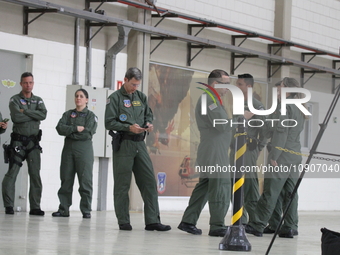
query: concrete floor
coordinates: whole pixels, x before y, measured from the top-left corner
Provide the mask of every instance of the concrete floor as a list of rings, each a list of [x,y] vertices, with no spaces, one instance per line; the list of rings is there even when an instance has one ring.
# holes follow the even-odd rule
[[[0,254],[12,255],[21,254],[37,255],[62,254],[78,254],[82,255],[93,254],[155,254],[159,255],[166,254],[236,254],[264,255],[273,235],[265,235],[261,238],[250,235],[246,235],[252,247],[251,252],[240,252],[222,251],[218,249],[221,238],[208,236],[208,226],[209,216],[208,212],[203,212],[197,226],[203,230],[203,234],[199,236],[188,234],[177,229],[177,225],[181,221],[182,212],[162,212],[161,217],[163,223],[172,225],[172,230],[167,232],[152,232],[144,230],[143,213],[131,213],[131,223],[133,227],[133,231],[119,231],[114,211],[105,211],[101,212],[92,212],[92,219],[82,219],[81,212],[71,212],[70,218],[53,218],[48,211],[44,217],[30,216],[25,212],[17,212],[13,215],[0,214]],[[300,212],[299,236],[292,239],[277,238],[269,254],[286,255],[308,255],[321,254],[321,235],[320,228],[324,227],[336,231],[340,231],[339,212]],[[229,214],[227,220],[231,219]]]

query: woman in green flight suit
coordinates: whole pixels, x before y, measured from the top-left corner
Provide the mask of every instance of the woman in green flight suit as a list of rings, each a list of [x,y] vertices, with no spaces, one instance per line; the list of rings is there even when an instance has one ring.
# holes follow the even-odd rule
[[[69,217],[69,208],[72,204],[72,196],[75,174],[77,174],[79,183],[79,192],[81,197],[80,208],[84,218],[91,218],[92,186],[92,180],[94,156],[92,142],[92,137],[95,133],[97,126],[97,116],[87,108],[88,94],[86,90],[82,89],[78,89],[75,93],[75,102],[76,108],[66,111],[56,126],[59,135],[65,136],[65,140],[61,160],[60,170],[61,186],[58,192],[58,195],[60,202],[59,208],[57,212],[52,213],[52,217]]]

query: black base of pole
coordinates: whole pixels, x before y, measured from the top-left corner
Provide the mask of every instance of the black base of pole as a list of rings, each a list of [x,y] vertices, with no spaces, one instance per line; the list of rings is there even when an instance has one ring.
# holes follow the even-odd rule
[[[242,225],[233,225],[227,227],[227,231],[224,237],[220,243],[219,246],[219,250],[242,251],[251,251],[251,245],[248,240],[246,236],[244,226]]]

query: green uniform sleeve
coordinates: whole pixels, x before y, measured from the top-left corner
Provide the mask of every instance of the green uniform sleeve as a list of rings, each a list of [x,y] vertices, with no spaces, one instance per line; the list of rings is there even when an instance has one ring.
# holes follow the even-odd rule
[[[214,120],[220,119],[222,120],[226,120],[229,122],[225,124],[215,124],[215,126],[214,128],[220,132],[231,131],[232,129],[230,121],[231,121],[228,116],[223,106],[221,105],[216,101],[216,105],[212,100],[208,95],[207,103],[208,107],[207,108],[207,117],[211,126],[214,126]]]
[[[279,122],[280,114],[280,110],[278,107],[276,110],[267,117],[269,121],[265,121],[265,124],[263,128],[263,134],[267,139],[272,138],[275,128],[277,125],[278,120]]]
[[[112,94],[107,100],[107,102],[105,112],[105,127],[107,130],[124,131],[129,131],[129,128],[130,124],[124,123],[122,123],[118,121],[119,115],[119,111],[118,106],[119,108],[118,95],[116,94]]]
[[[88,117],[87,115],[86,122],[84,127],[85,129],[81,132],[77,134],[80,135],[87,138],[87,139],[91,139],[92,137],[96,132],[98,120],[97,116],[92,112],[89,112]]]
[[[77,132],[77,126],[73,125],[68,125],[67,122],[68,119],[70,114],[69,115],[69,111],[68,111],[64,113],[62,117],[59,121],[56,127],[56,129],[59,135],[66,136],[70,136],[72,133]]]
[[[37,106],[35,110],[29,109],[25,109],[21,106],[23,105],[19,103],[21,97],[15,96],[11,98],[9,105],[10,112],[11,118],[14,123],[21,123],[31,121],[38,121],[43,120],[46,118],[47,112],[43,101],[41,98],[37,98]],[[20,112],[20,109],[24,109],[24,110],[24,112]]]
[[[56,127],[57,131],[59,135],[65,136],[74,140],[88,140],[92,139],[93,134],[95,134],[97,126],[97,118],[94,113],[90,112],[87,114],[86,121],[84,127],[85,128],[82,132],[78,132],[76,123],[75,125],[68,124],[68,119],[70,115],[70,111],[64,113],[62,118],[59,121]]]
[[[259,151],[262,151],[264,147],[265,147],[267,143],[267,139],[265,135],[264,128],[260,128],[259,132],[259,136],[258,140],[259,138],[258,147]]]
[[[20,99],[16,97],[12,97],[9,104],[10,113],[13,123],[19,123],[28,122],[34,120],[34,119],[29,116],[25,114],[20,112],[21,106],[21,105],[19,102]]]
[[[265,137],[267,139],[271,138],[273,134],[273,123],[270,121],[266,121],[264,124],[263,128],[260,129],[262,129],[262,133]],[[269,114],[269,118],[267,119],[272,119]]]
[[[259,151],[262,151],[265,146],[267,142],[267,138],[266,135],[267,131],[266,126],[266,120],[267,116],[259,115],[253,115],[248,121],[249,124],[251,120],[260,120],[251,123],[256,126],[254,127],[250,127],[252,126],[248,125],[248,133],[250,137],[254,137],[258,142],[258,147]],[[253,106],[258,110],[265,110],[265,109],[262,103],[258,100],[253,97]],[[245,110],[250,111],[248,106],[247,103],[245,106]],[[261,126],[261,123],[263,123],[263,126]]]
[[[266,136],[267,131],[266,128],[266,120],[267,116],[257,115],[256,114],[254,118],[254,115],[253,118],[262,120],[264,124],[263,125],[262,127],[256,128],[256,129],[258,132],[257,138],[258,140],[258,148],[261,152],[266,145],[268,140]]]
[[[37,108],[35,110],[29,109],[24,110],[24,112],[23,113],[28,116],[34,120],[38,120],[40,121],[46,119],[47,111],[47,110],[42,99],[41,98],[37,98]]]
[[[282,121],[288,118],[289,119],[290,119],[291,113],[291,111],[289,107],[287,105],[287,115],[281,115],[275,130],[273,134],[273,136],[271,140],[272,146],[273,147],[271,153],[271,159],[276,161],[280,156],[282,152],[282,150],[280,150],[274,147],[276,147],[285,148],[288,136],[289,130],[289,128],[282,125]]]

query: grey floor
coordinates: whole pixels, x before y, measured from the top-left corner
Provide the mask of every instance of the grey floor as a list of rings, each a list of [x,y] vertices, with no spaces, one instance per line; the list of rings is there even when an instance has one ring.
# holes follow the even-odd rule
[[[265,253],[273,235],[266,235],[262,238],[246,235],[252,247],[251,252],[240,252],[222,251],[218,249],[221,238],[208,236],[208,226],[209,216],[208,212],[203,212],[197,226],[203,229],[202,236],[195,236],[178,230],[177,227],[183,212],[162,212],[161,217],[163,223],[172,225],[172,230],[168,232],[150,232],[144,230],[143,213],[131,213],[131,223],[133,227],[133,231],[119,231],[114,211],[92,212],[92,219],[82,219],[80,212],[71,212],[70,218],[53,218],[50,211],[44,217],[30,216],[24,212],[15,213],[15,215],[6,215],[0,212],[0,254],[12,255],[21,254],[38,255],[61,254],[79,254],[83,255],[90,254],[154,254],[243,254],[256,255]],[[339,218],[340,212],[300,212],[299,236],[292,239],[277,238],[269,254],[300,255],[308,255],[321,254],[321,235],[320,228],[325,227],[340,232],[340,222]],[[227,221],[231,218],[228,214]]]

